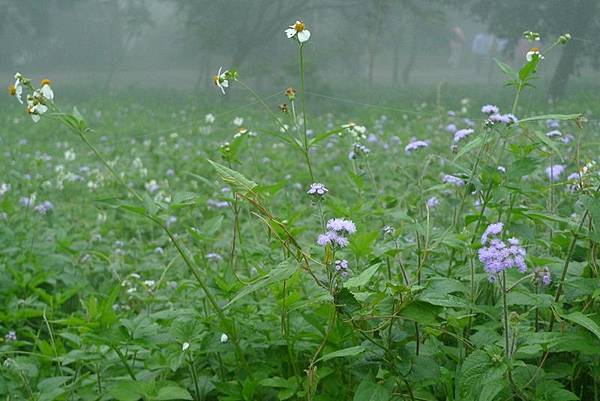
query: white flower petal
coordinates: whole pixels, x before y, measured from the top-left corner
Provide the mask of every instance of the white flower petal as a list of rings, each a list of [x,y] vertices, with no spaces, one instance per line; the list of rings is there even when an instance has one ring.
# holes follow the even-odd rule
[[[31,114],[31,117],[34,122],[35,123],[36,123],[40,120],[40,116],[36,114]]]
[[[305,29],[303,31],[299,32],[298,33],[298,39],[300,43],[302,43],[308,41],[310,37],[310,31]]]
[[[41,89],[41,93],[46,99],[53,100],[54,96],[54,94],[50,86],[46,84],[47,85],[43,85]]]
[[[290,28],[285,30],[285,35],[286,33],[287,38],[292,38],[297,33],[295,29],[294,28]]]
[[[227,88],[229,87],[229,83],[228,80],[225,80],[221,82],[221,86]]]

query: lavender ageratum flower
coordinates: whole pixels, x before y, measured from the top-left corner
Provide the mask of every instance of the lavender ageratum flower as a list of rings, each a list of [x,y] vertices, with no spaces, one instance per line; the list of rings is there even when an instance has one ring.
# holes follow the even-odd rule
[[[330,219],[327,223],[327,229],[335,232],[338,234],[354,234],[356,231],[356,227],[354,223],[350,220],[343,219],[339,218]]]
[[[5,336],[5,341],[7,342],[16,341],[17,339],[17,337],[15,331],[10,330]]]
[[[351,151],[348,156],[350,160],[358,159],[358,158],[362,156],[366,156],[370,153],[370,149],[363,145],[359,143],[354,143]]]
[[[546,126],[550,129],[556,129],[560,128],[560,121],[555,119],[547,119],[546,122]]]
[[[518,118],[513,114],[509,113],[510,114],[505,114],[500,116],[500,121],[508,126],[518,122]]]
[[[546,174],[551,181],[558,181],[565,170],[565,166],[559,164],[558,165],[554,165],[550,166],[545,170]]]
[[[546,136],[550,138],[558,137],[562,137],[562,133],[558,130],[553,130],[546,133]]]
[[[520,246],[519,241],[515,238],[508,239],[508,245],[499,238],[494,238],[489,241],[489,246],[482,246],[478,252],[479,259],[482,263],[490,278],[491,283],[495,281],[495,277],[500,273],[508,269],[515,267],[521,272],[525,272],[527,268],[525,261],[526,252],[524,248]],[[498,228],[496,224],[491,230],[489,226],[486,232],[490,231],[488,235],[499,235]],[[486,237],[485,242],[481,242],[485,244],[488,242]],[[498,234],[492,234],[497,232]]]
[[[569,181],[579,181],[581,178],[581,174],[579,172],[576,172],[571,174],[567,177],[568,182]]]
[[[495,114],[491,114],[488,118],[488,120],[492,125],[494,124],[501,123],[502,121],[502,115],[498,113],[493,113]]]
[[[53,205],[50,201],[45,201],[35,207],[34,210],[39,213],[39,214],[44,215],[53,210],[54,206]]]
[[[317,197],[324,197],[328,190],[323,184],[319,183],[314,183],[312,184],[311,184],[307,192],[307,194]]]
[[[433,209],[437,207],[439,204],[440,203],[438,198],[434,196],[427,200],[426,204],[429,209]]]
[[[534,269],[534,275],[533,279],[535,283],[541,284],[546,287],[550,285],[552,281],[552,278],[551,273],[548,267],[542,267]]]
[[[334,219],[330,219],[327,223],[327,232],[318,236],[317,244],[321,246],[336,246],[343,248],[349,245],[349,240],[343,235],[350,235],[356,233],[356,225],[350,220],[336,218]]]
[[[457,127],[454,123],[451,123],[446,126],[446,131],[450,133],[454,133],[456,132],[458,128]]]
[[[490,115],[497,114],[499,114],[500,110],[497,106],[489,104],[482,106],[481,111],[482,113]]]
[[[474,129],[470,128],[466,128],[468,129],[463,129],[459,130],[454,133],[454,142],[456,143],[466,138],[472,134],[474,133]]]
[[[442,179],[443,183],[446,183],[458,186],[463,186],[465,181],[460,178],[452,175],[445,174],[447,175],[443,175]]]
[[[463,123],[469,127],[474,127],[476,125],[474,121],[468,118],[464,118],[463,121]]]
[[[349,272],[348,264],[347,260],[343,259],[341,260],[336,260],[335,263],[335,270],[344,278],[348,276]]]
[[[427,141],[419,140],[412,140],[407,146],[406,144],[405,151],[406,153],[410,153],[421,148],[429,147],[429,143]]]
[[[503,229],[504,228],[503,223],[499,222],[499,223],[490,224],[486,229],[483,234],[481,238],[481,243],[485,245],[487,243],[490,236],[498,236],[502,233]]]
[[[34,194],[29,197],[21,197],[19,201],[19,204],[24,207],[33,207],[33,206],[35,202],[35,196]]]
[[[220,201],[212,199],[208,199],[210,200],[207,200],[207,204],[209,207],[218,208],[224,208],[229,207],[229,202],[225,201]]]
[[[565,134],[561,139],[561,141],[565,144],[567,144],[574,140],[576,138],[571,134]]]

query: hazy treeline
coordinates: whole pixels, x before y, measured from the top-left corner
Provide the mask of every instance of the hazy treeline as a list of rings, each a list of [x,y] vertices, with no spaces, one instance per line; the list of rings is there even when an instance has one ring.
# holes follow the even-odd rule
[[[109,86],[118,78],[138,82],[168,79],[167,85],[178,87],[182,81],[208,85],[210,76],[220,65],[237,67],[264,86],[282,84],[296,70],[295,49],[283,40],[283,29],[297,18],[303,18],[313,34],[309,47],[309,74],[324,85],[331,81],[352,79],[358,86],[389,82],[400,84],[417,83],[448,79],[490,79],[493,56],[514,64],[523,51],[520,35],[526,29],[538,30],[551,41],[559,33],[571,31],[575,39],[558,65],[559,81],[579,71],[597,67],[600,46],[592,40],[600,30],[600,12],[596,0],[526,2],[514,0],[499,3],[488,0],[427,0],[229,0],[217,1],[195,0],[0,0],[3,12],[0,16],[0,69],[3,75],[16,69],[71,74],[83,72]],[[554,84],[553,89],[558,93],[564,89]]]

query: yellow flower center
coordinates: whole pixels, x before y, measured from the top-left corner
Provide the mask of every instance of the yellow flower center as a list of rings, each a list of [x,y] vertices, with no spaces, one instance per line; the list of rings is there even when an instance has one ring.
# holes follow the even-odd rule
[[[540,49],[537,47],[532,47],[530,51],[534,53],[539,53]]]
[[[15,86],[11,84],[8,89],[9,91],[10,96],[15,96],[16,94],[16,88]]]
[[[215,76],[214,74],[213,79],[214,84],[218,86],[220,84],[221,80],[220,76],[216,75]]]
[[[34,111],[32,106],[28,106],[27,108],[27,112],[30,114],[34,114]]]
[[[51,83],[51,80],[47,79],[43,79],[42,81],[41,79],[41,86],[47,85],[51,85],[52,81]]]
[[[297,21],[294,26],[294,29],[298,32],[302,32],[305,28],[305,26],[303,22],[301,21]]]

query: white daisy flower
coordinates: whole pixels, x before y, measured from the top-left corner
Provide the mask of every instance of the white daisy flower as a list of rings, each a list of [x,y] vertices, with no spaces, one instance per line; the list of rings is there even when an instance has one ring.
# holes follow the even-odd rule
[[[20,73],[16,73],[14,77],[15,81],[14,85],[10,87],[10,94],[14,96],[16,96],[17,100],[22,104],[23,102],[22,98],[23,88],[23,77]]]
[[[213,77],[213,81],[216,86],[221,90],[224,95],[226,93],[224,89],[229,87],[228,73],[228,70],[224,71],[222,71],[222,67],[220,67],[217,74]]]
[[[299,42],[303,43],[309,40],[310,36],[310,31],[305,28],[305,24],[302,21],[298,20],[285,31],[286,36],[290,39],[296,36]]]
[[[235,117],[233,121],[233,124],[236,126],[241,127],[244,121],[244,118],[242,117]]]
[[[527,51],[526,58],[527,62],[531,62],[534,57],[538,57],[540,60],[545,58],[541,55],[540,50],[540,49],[536,47],[533,47],[528,53]]]
[[[48,107],[40,102],[42,95],[37,89],[33,94],[28,96],[27,101],[27,111],[31,116],[33,121],[37,123],[40,119],[40,116],[48,111]]]
[[[41,81],[41,85],[40,92],[44,98],[48,99],[49,100],[53,100],[54,98],[54,94],[52,89],[51,88],[51,81],[48,79],[44,79]]]

